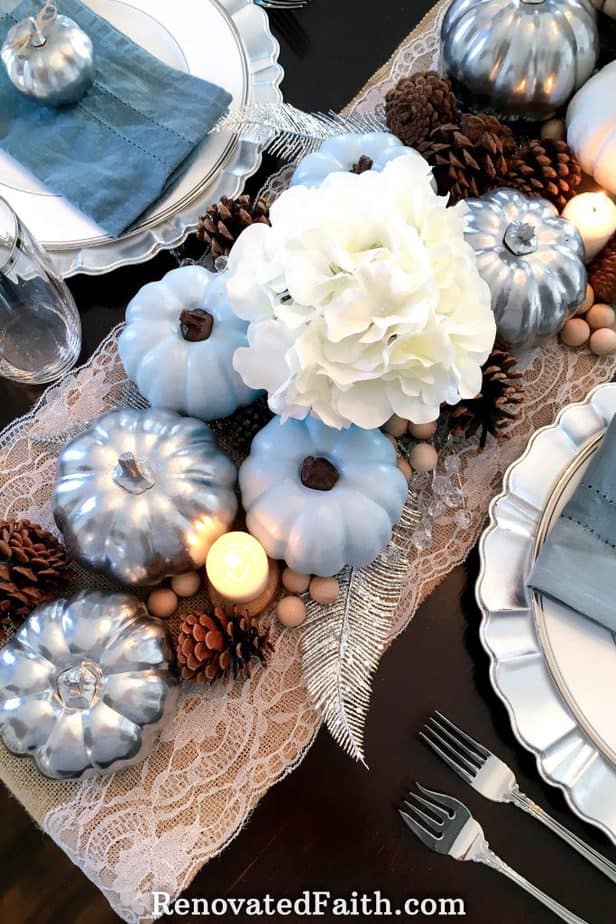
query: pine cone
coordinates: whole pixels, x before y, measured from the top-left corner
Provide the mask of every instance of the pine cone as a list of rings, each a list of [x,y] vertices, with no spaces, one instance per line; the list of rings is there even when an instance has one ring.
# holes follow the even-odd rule
[[[582,179],[582,169],[570,147],[563,140],[533,139],[524,147],[519,149],[513,158],[506,180],[507,185],[518,190],[528,196],[548,199],[561,211],[573,196]]]
[[[251,404],[245,407],[240,407],[230,416],[211,422],[210,425],[214,432],[219,446],[238,463],[242,462],[248,454],[254,437],[274,416],[268,405],[266,396],[262,395]]]
[[[433,167],[433,171],[439,192],[444,195],[449,193],[452,205],[462,199],[479,196],[503,183],[503,178],[508,172],[511,159],[516,149],[516,143],[510,129],[493,116],[480,114],[464,113],[459,124],[450,123],[434,129],[426,140],[417,145],[417,149]]]
[[[260,633],[257,624],[257,619],[235,605],[231,611],[217,606],[212,614],[205,612],[187,615],[183,618],[177,642],[177,654],[181,676],[188,680],[195,680],[200,683],[213,682],[221,678],[227,681],[232,677],[237,677],[243,670],[250,678],[252,671],[252,659],[256,658],[264,664],[270,647],[266,633]]]
[[[221,256],[228,256],[233,245],[243,230],[254,223],[270,224],[268,207],[263,199],[252,200],[249,195],[243,195],[236,199],[222,197],[219,203],[211,205],[207,210],[206,214],[200,218],[197,232],[200,239],[210,245],[213,258]]]
[[[457,434],[464,434],[468,439],[480,430],[479,450],[485,448],[488,432],[499,440],[510,422],[517,420],[521,417],[521,411],[518,406],[523,402],[523,388],[519,381],[522,377],[522,373],[514,369],[518,361],[503,346],[496,344],[482,369],[483,375],[481,391],[475,398],[464,400],[454,407],[450,414],[450,429]]]
[[[615,234],[588,267],[588,280],[594,291],[596,302],[612,305],[616,300],[616,236]]]
[[[427,138],[430,132],[441,125],[457,122],[458,116],[456,99],[450,82],[434,71],[427,71],[403,78],[386,94],[385,105],[386,121],[391,132],[399,137],[406,145],[413,147]]]
[[[0,519],[0,627],[15,629],[38,606],[55,598],[66,581],[69,562],[66,549],[52,534],[28,520],[8,521]]]

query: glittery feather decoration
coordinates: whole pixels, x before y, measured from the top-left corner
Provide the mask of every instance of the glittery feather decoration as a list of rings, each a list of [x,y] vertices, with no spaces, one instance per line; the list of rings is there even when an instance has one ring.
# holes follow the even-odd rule
[[[308,602],[308,617],[302,639],[304,673],[310,695],[336,742],[351,756],[365,765],[364,746],[364,728],[370,700],[372,678],[388,640],[396,608],[408,573],[410,536],[421,519],[417,495],[410,491],[402,516],[387,547],[373,563],[360,569],[345,569],[339,577],[341,590],[335,603],[326,607],[312,602]]]

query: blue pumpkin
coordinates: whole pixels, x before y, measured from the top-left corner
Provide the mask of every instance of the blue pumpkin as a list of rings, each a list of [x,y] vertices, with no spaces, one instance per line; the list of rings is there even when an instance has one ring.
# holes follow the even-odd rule
[[[231,310],[227,299],[225,274],[212,273],[199,265],[190,265],[170,271],[160,281],[148,283],[139,290],[127,307],[126,326],[119,339],[118,348],[127,376],[136,383],[141,393],[154,407],[168,409],[207,421],[227,416],[238,408],[253,402],[259,393],[246,385],[233,367],[233,356],[237,348],[247,346],[247,322],[237,317]]]
[[[308,155],[301,160],[292,177],[290,185],[301,185],[309,187],[317,187],[331,172],[350,171],[364,154],[372,160],[372,170],[381,171],[388,162],[404,154],[416,157],[419,165],[425,168],[425,172],[430,173],[430,167],[417,151],[406,146],[393,134],[385,131],[366,133],[346,133],[327,140],[322,144],[318,151]]]
[[[248,530],[260,541],[271,558],[285,560],[288,566],[302,573],[331,577],[347,565],[360,567],[374,560],[389,541],[394,524],[399,520],[407,495],[407,481],[397,467],[395,451],[390,441],[378,430],[365,430],[354,426],[342,431],[327,427],[315,418],[282,421],[276,417],[254,438],[249,456],[240,469],[239,479]]]

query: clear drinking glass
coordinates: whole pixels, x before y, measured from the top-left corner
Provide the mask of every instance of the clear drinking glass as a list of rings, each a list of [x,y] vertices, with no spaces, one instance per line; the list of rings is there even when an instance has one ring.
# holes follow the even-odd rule
[[[56,271],[51,261],[6,201],[0,197],[0,375],[18,382],[32,384],[48,383],[58,378],[76,363],[81,347],[81,326],[79,314],[69,289]]]

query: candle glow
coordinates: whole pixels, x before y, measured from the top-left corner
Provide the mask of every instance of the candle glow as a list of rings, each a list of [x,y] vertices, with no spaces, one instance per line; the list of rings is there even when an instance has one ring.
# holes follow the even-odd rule
[[[223,535],[214,542],[208,554],[206,562],[206,570],[208,578],[213,587],[227,600],[239,603],[249,602],[260,596],[266,588],[268,580],[269,565],[266,553],[260,543],[248,533],[233,531]]]
[[[568,202],[561,216],[572,222],[577,228],[580,233],[584,243],[586,261],[593,259],[603,248],[616,230],[616,205],[605,192],[588,192],[576,196]]]

